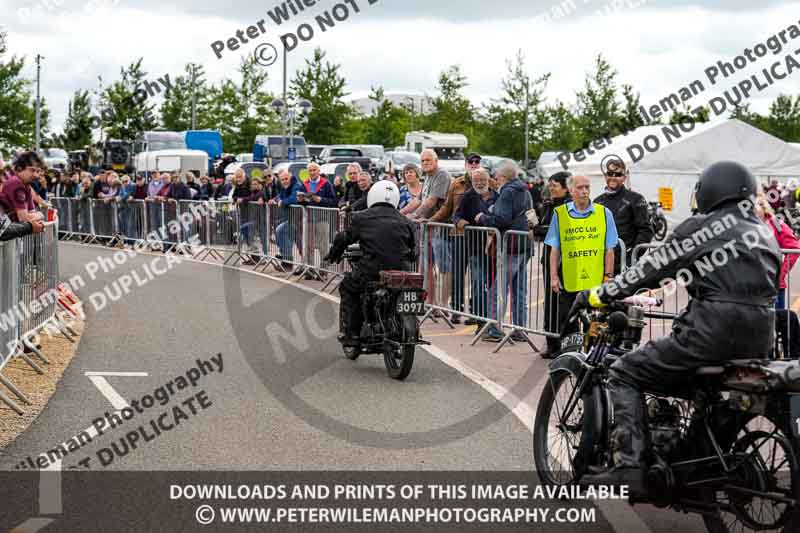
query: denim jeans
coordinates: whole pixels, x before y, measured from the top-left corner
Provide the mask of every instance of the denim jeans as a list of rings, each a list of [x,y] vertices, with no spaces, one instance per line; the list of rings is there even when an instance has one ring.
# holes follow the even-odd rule
[[[472,286],[472,306],[471,313],[477,316],[490,319],[496,319],[497,309],[497,300],[496,271],[495,266],[491,257],[483,255],[474,255],[469,258]]]
[[[527,327],[528,303],[528,279],[527,265],[531,257],[529,254],[524,253],[520,254],[510,254],[504,257],[505,264],[503,265],[507,278],[505,287],[506,295],[511,306],[511,312],[513,325],[523,327]]]
[[[281,252],[281,258],[285,261],[293,261],[293,246],[297,241],[297,236],[292,230],[294,229],[289,221],[279,224],[276,230],[276,239]]]

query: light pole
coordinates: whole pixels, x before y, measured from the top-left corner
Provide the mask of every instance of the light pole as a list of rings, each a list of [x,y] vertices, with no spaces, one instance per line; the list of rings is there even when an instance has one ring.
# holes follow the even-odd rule
[[[525,137],[524,158],[525,172],[527,172],[529,165],[529,108],[530,104],[529,89],[529,81],[526,76],[525,85],[525,112],[524,116],[525,128]]]
[[[289,152],[293,152],[294,148],[294,127],[295,119],[299,117],[306,117],[311,113],[313,106],[311,102],[304,99],[288,106],[286,101],[282,99],[275,99],[271,105],[277,114],[281,116],[285,127],[288,122],[289,130]],[[286,154],[288,160],[288,151]]]
[[[36,90],[35,113],[35,150],[39,151],[40,145],[41,109],[40,98],[40,78],[41,60],[44,57],[38,54],[36,56],[37,73],[36,76]]]
[[[406,97],[405,99],[409,102],[410,106],[410,130],[415,132],[414,128],[414,124],[415,106],[414,101],[412,97]]]

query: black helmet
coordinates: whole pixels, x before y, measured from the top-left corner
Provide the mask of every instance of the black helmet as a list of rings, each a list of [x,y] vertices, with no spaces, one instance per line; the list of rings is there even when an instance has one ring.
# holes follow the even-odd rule
[[[737,162],[727,161],[722,161],[713,164],[706,168],[700,176],[695,188],[697,206],[700,213],[708,213],[712,211],[724,202],[735,200],[742,200],[753,196],[757,193],[758,185],[757,180],[747,168]]]

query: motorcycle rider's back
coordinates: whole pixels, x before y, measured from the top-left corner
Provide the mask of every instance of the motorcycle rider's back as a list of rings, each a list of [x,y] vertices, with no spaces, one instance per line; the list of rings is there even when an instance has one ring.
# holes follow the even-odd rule
[[[768,228],[756,217],[751,200],[744,200],[755,193],[759,185],[748,170],[734,163],[723,162],[710,166],[699,179],[698,198],[705,201],[701,212],[680,224],[662,248],[651,252],[635,265],[600,288],[600,299],[606,302],[632,296],[643,289],[656,288],[666,279],[679,280],[692,299],[674,322],[671,335],[648,343],[618,359],[610,369],[609,389],[614,407],[614,425],[612,440],[615,451],[615,469],[607,473],[583,478],[587,484],[626,482],[634,484],[641,480],[647,446],[647,430],[642,391],[675,396],[692,387],[694,372],[697,368],[714,365],[726,360],[766,357],[772,348],[774,339],[774,303],[778,290],[782,258],[777,243]]]

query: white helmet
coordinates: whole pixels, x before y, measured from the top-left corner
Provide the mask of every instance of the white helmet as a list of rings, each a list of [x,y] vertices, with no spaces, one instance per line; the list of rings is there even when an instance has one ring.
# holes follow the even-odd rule
[[[370,208],[374,205],[380,203],[387,203],[391,205],[396,209],[399,204],[399,191],[397,185],[388,180],[381,180],[372,186],[368,193],[367,202],[368,208]]]

